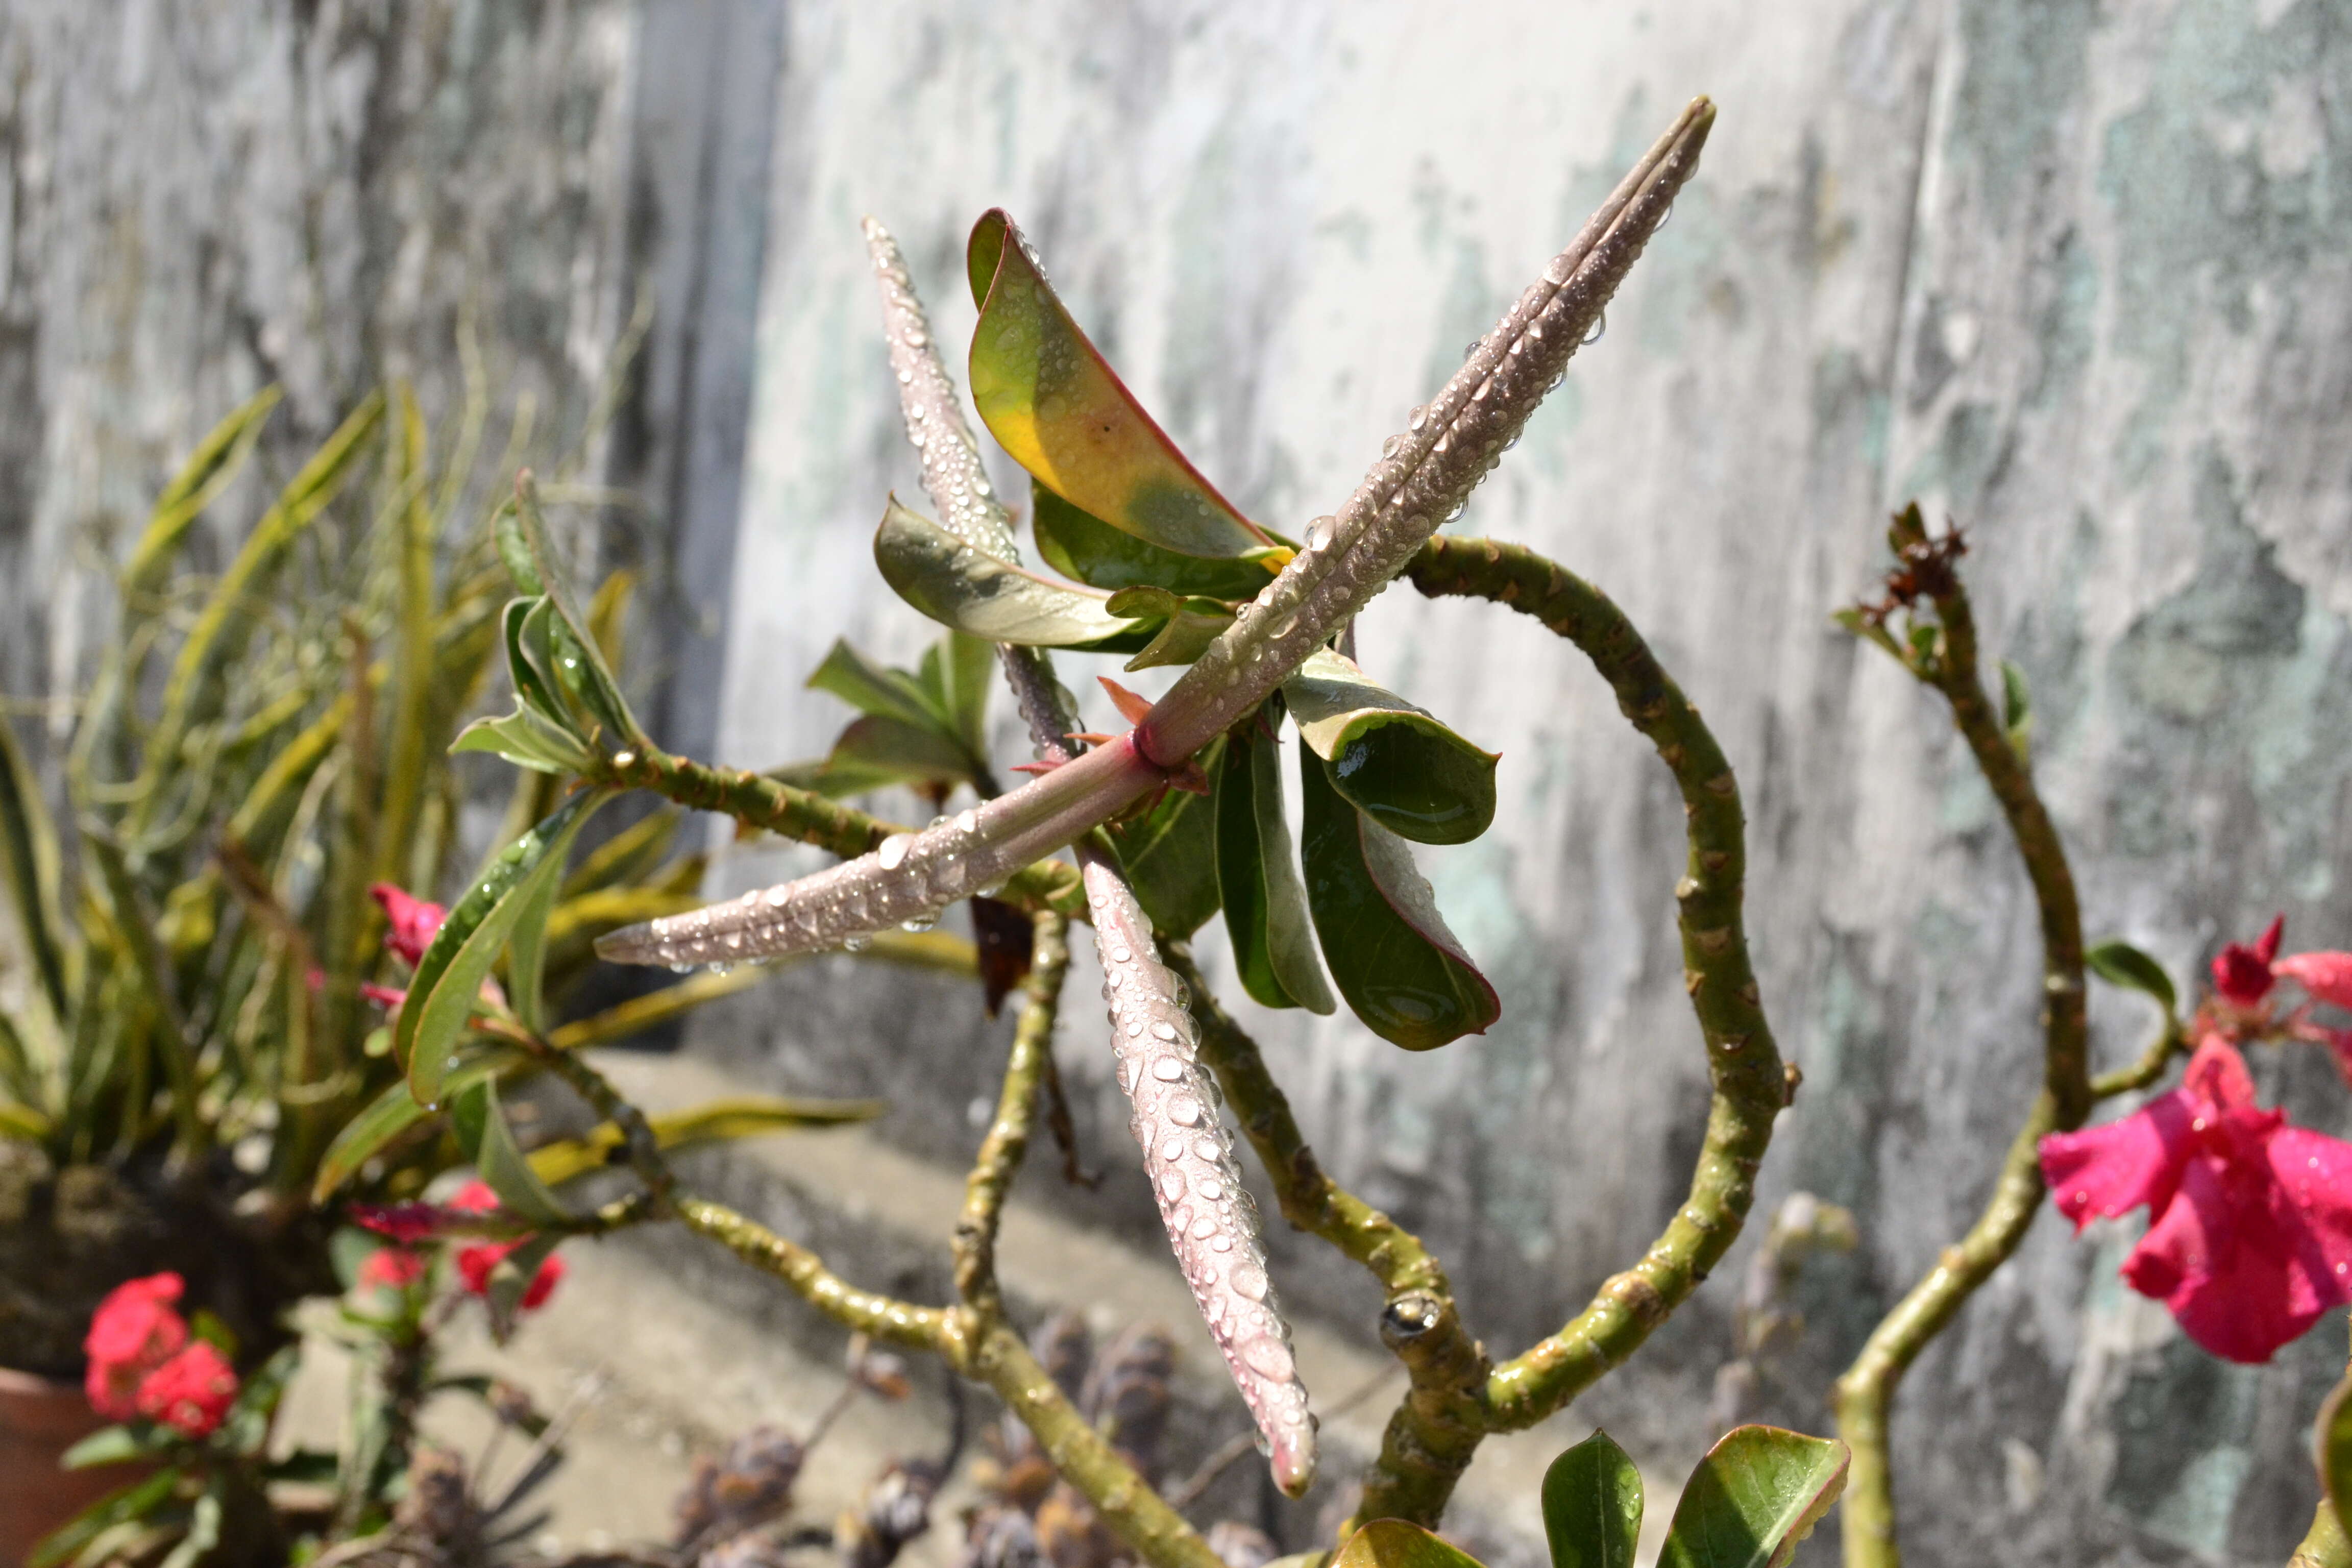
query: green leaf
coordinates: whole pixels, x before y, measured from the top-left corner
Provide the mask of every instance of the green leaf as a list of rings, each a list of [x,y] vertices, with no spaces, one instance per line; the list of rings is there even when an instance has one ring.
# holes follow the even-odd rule
[[[162,1561],[157,1568],[193,1568],[219,1545],[224,1512],[220,1491],[223,1482],[215,1476],[193,1503],[189,1526],[179,1542]]]
[[[61,853],[58,829],[10,721],[0,716],[0,876],[5,878],[17,928],[29,951],[34,977],[54,1021],[70,1016],[68,950],[59,899]]]
[[[158,497],[148,524],[121,574],[122,595],[127,603],[152,595],[163,585],[173,558],[194,521],[240,469],[282,395],[282,388],[272,383],[219,422],[205,437]]]
[[[1125,664],[1126,670],[1192,663],[1235,619],[1234,608],[1222,601],[1204,597],[1183,597],[1159,588],[1129,587],[1113,594],[1108,606],[1114,615],[1165,617],[1150,642]]]
[[[1477,1561],[1420,1526],[1395,1518],[1370,1521],[1351,1534],[1331,1563],[1331,1568],[1482,1568]]]
[[[125,1462],[148,1457],[159,1446],[124,1425],[105,1426],[73,1444],[58,1460],[60,1469],[76,1470]]]
[[[1156,929],[1171,937],[1187,938],[1218,910],[1216,812],[1214,798],[1171,788],[1142,816],[1112,824],[1109,832],[1130,885]],[[1206,776],[1218,777],[1224,742],[1221,736],[1196,757]]]
[[[441,1102],[448,1073],[464,1063],[452,1053],[477,1003],[480,987],[541,881],[561,882],[565,857],[581,826],[607,795],[596,791],[576,795],[500,853],[453,908],[417,965],[394,1030],[394,1050],[404,1065],[415,1097],[430,1110]]]
[[[2344,1534],[2352,1537],[2352,1373],[2336,1384],[2323,1405],[2315,1426],[2318,1467],[2327,1504]]]
[[[980,416],[1002,446],[1034,477],[1092,516],[1166,550],[1196,556],[1231,557],[1272,541],[1245,520],[1195,470],[1111,371],[1054,293],[1006,214],[993,209],[977,223],[967,248],[968,269],[981,310],[970,361],[971,387]]]
[[[1342,795],[1395,835],[1427,844],[1458,844],[1475,839],[1490,826],[1496,806],[1495,772],[1498,755],[1476,747],[1423,710],[1374,683],[1350,660],[1328,649],[1318,649],[1283,686],[1286,701],[1300,732],[1315,753],[1331,764],[1330,781]]]
[[[951,784],[974,782],[974,760],[958,739],[937,726],[918,727],[895,719],[869,716],[854,721],[845,729],[821,767],[821,781],[814,786],[830,795],[852,795],[891,784]]]
[[[949,721],[952,732],[976,758],[984,760],[987,754],[986,718],[990,692],[993,690],[998,665],[995,644],[952,630],[925,651],[918,679]]]
[[[26,1559],[26,1568],[57,1568],[105,1531],[122,1522],[142,1519],[171,1499],[184,1474],[179,1468],[168,1467],[106,1494],[58,1529],[43,1538]]]
[[[1261,1005],[1279,1008],[1303,1006],[1321,1016],[1337,1010],[1315,954],[1306,895],[1300,886],[1283,805],[1279,740],[1265,727],[1276,720],[1268,710],[1228,736],[1223,764],[1214,776],[1215,865],[1220,899],[1243,987]]]
[[[749,1096],[714,1101],[689,1110],[648,1118],[658,1148],[667,1152],[775,1133],[869,1121],[887,1109],[887,1101],[877,1100],[833,1100]],[[606,1122],[585,1138],[556,1141],[530,1152],[529,1163],[540,1180],[551,1188],[607,1166],[613,1152],[625,1145],[620,1128]]]
[[[498,1262],[489,1275],[486,1298],[494,1339],[501,1344],[512,1333],[523,1295],[543,1264],[566,1237],[558,1233],[543,1233],[529,1238]]]
[[[651,875],[670,852],[686,815],[677,807],[666,805],[656,808],[585,855],[562,885],[562,894],[566,899],[605,889],[638,883]]]
[[[1216,558],[1185,554],[1160,548],[1101,521],[1068,501],[1042,482],[1033,481],[1033,538],[1040,557],[1059,573],[1094,587],[1109,590],[1139,585],[1159,587],[1181,595],[1232,601],[1255,598],[1277,569],[1244,557]]]
[[[863,714],[890,718],[911,726],[939,728],[947,718],[947,709],[916,677],[898,669],[885,667],[860,652],[845,639],[836,639],[826,657],[805,683],[808,689],[824,691],[850,704]]]
[[[460,1145],[475,1164],[478,1177],[497,1194],[505,1211],[535,1226],[565,1226],[572,1217],[536,1172],[533,1162],[520,1151],[506,1118],[494,1079],[472,1086],[455,1099],[452,1118]]]
[[[1643,1488],[1637,1467],[1605,1432],[1596,1429],[1592,1436],[1561,1453],[1549,1467],[1541,1486],[1542,1510],[1553,1568],[1633,1568],[1643,1511]]]
[[[493,753],[518,766],[562,777],[581,773],[594,765],[594,760],[573,736],[555,727],[527,708],[520,708],[504,718],[478,718],[461,731],[448,750],[453,753],[475,752]]]
[[[1712,1447],[1685,1485],[1659,1559],[1659,1568],[1785,1568],[1797,1545],[1830,1509],[1845,1484],[1849,1455],[1843,1443],[1752,1424],[1733,1429]]]
[[[647,743],[591,629],[593,622],[580,611],[548,541],[532,479],[527,471],[520,479],[511,526],[541,585],[552,622],[547,635],[551,657],[541,670],[563,693],[572,712],[593,724],[613,749],[641,748]]]
[[[1341,797],[1331,779],[1331,765],[1302,747],[1300,769],[1304,799],[1302,857],[1315,929],[1339,989],[1359,1018],[1381,1037],[1409,1050],[1433,1049],[1466,1034],[1482,1033],[1500,1016],[1499,999],[1444,922],[1406,844]]]
[[[982,552],[897,501],[892,497],[875,540],[875,558],[885,581],[908,603],[938,623],[994,643],[1131,651],[1149,641],[1149,628],[1109,614],[1105,593],[1053,582]]]
[[[321,1159],[312,1187],[312,1203],[321,1204],[354,1176],[375,1153],[430,1114],[413,1094],[405,1079],[391,1084],[342,1127]]]
[[[2029,689],[2024,675],[2015,664],[2003,660],[2000,665],[2003,685],[2003,724],[2006,739],[2021,759],[2030,762],[2032,720]]]
[[[2148,953],[2124,941],[2110,941],[2095,945],[2084,953],[2084,967],[2113,985],[2146,994],[2157,1002],[2169,1016],[2177,1014],[2178,996],[2172,981],[2161,964]]]

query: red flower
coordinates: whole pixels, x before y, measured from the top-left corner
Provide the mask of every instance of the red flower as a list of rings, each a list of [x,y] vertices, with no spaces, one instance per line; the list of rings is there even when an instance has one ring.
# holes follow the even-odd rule
[[[137,1413],[167,1425],[189,1438],[202,1438],[217,1427],[236,1398],[239,1382],[223,1353],[209,1342],[194,1341],[146,1375],[137,1390]]]
[[[446,917],[443,906],[415,898],[390,883],[373,883],[369,891],[383,908],[389,922],[384,944],[413,965],[419,961]]]
[[[424,1255],[400,1247],[379,1248],[363,1260],[355,1277],[355,1288],[403,1289],[416,1284],[425,1274],[428,1260]]]
[[[2316,1001],[2352,1010],[2352,952],[2319,952],[2298,954],[2276,962],[2273,966],[2273,975],[2296,982]]]
[[[125,1282],[110,1292],[95,1311],[83,1345],[89,1362],[86,1381],[87,1398],[95,1412],[114,1420],[127,1419],[138,1413],[137,1392],[142,1380],[181,1349],[187,1340],[187,1327],[173,1305],[184,1293],[184,1282],[178,1273],[167,1272]]]
[[[478,1296],[488,1296],[494,1269],[523,1244],[522,1240],[477,1244],[461,1248],[456,1255],[456,1262],[465,1290]],[[552,1255],[543,1259],[520,1298],[520,1307],[527,1310],[541,1307],[551,1296],[566,1271],[562,1258]]]
[[[460,1214],[482,1215],[495,1212],[501,1205],[495,1192],[487,1183],[474,1178],[463,1185],[446,1201],[446,1207]]]
[[[2275,917],[2257,942],[2250,946],[2234,942],[2226,945],[2213,962],[2211,971],[2214,988],[2226,1000],[2245,1007],[2260,1002],[2268,993],[2273,982],[2273,965],[2282,939],[2284,914]]]
[[[2164,1300],[2189,1337],[2215,1355],[2258,1363],[2307,1330],[2326,1308],[2352,1300],[2352,1145],[2286,1124],[2282,1111],[2258,1110],[2243,1060],[2225,1037],[2209,1033],[2190,1061],[2182,1086],[2118,1121],[2042,1140],[2042,1167],[2061,1210],[2078,1226],[2147,1205],[2152,1224],[2121,1269],[2125,1280],[2142,1294]]]
[[[439,1205],[424,1203],[404,1203],[385,1205],[352,1205],[349,1213],[358,1226],[399,1243],[411,1243],[434,1238],[449,1226],[451,1215]]]
[[[405,1003],[405,989],[384,986],[372,983],[362,983],[358,989],[362,996],[391,1009],[396,1009]]]

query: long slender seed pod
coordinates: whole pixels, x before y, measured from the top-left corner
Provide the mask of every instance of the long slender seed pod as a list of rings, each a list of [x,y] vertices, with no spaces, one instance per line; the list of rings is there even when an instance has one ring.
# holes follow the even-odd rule
[[[1221,1100],[1210,1072],[1196,1059],[1200,1037],[1181,980],[1160,963],[1148,921],[1120,868],[1090,841],[1080,840],[1078,855],[1103,965],[1117,1070],[1174,1255],[1265,1442],[1278,1486],[1295,1497],[1310,1485],[1316,1466],[1315,1426],[1290,1349],[1291,1332],[1269,1282],[1258,1221],[1216,1110]],[[922,454],[924,488],[953,532],[1010,562],[1020,559],[1008,521],[980,471],[979,452],[931,341],[919,302],[893,239],[870,218],[864,227],[880,284],[886,328],[909,436]],[[1044,649],[999,645],[1004,672],[1040,758],[1061,765],[1078,749],[1075,707]]]
[[[1289,1327],[1278,1307],[1265,1266],[1257,1210],[1242,1183],[1213,1079],[1198,1059],[1199,1030],[1190,1013],[1181,980],[1159,963],[1149,921],[1122,878],[1098,855],[1087,851],[1082,869],[1102,961],[1120,1086],[1133,1103],[1130,1129],[1138,1141],[1176,1258],[1265,1442],[1276,1484],[1289,1496],[1301,1495],[1312,1481],[1316,1464],[1315,1425],[1296,1367]]]
[[[1119,744],[1101,747],[954,822],[887,843],[872,855],[732,902],[614,932],[599,942],[598,952],[619,962],[688,963],[790,953],[846,943],[964,897],[1076,839],[1161,784],[1174,767],[1261,702],[1291,670],[1386,586],[1494,467],[1580,345],[1598,333],[1605,306],[1693,172],[1716,113],[1705,98],[1695,100],[1427,406],[1415,413],[1339,514],[1309,525],[1302,550]]]

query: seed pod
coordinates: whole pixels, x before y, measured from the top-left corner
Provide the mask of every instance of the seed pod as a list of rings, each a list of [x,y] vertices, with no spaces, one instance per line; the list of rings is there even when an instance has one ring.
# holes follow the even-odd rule
[[[1301,1495],[1312,1482],[1316,1465],[1315,1423],[1296,1367],[1289,1327],[1279,1309],[1266,1268],[1255,1205],[1244,1187],[1212,1077],[1197,1059],[1199,1036],[1179,978],[1159,963],[1148,920],[1125,882],[1098,855],[1081,848],[1083,874],[1102,962],[1119,1086],[1133,1106],[1131,1123],[1178,1263],[1265,1444],[1276,1482],[1288,1496]]]

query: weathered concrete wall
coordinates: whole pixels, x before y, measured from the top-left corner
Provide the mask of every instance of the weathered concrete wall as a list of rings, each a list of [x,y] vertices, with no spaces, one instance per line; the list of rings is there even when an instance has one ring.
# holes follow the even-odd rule
[[[1883,512],[1911,495],[1968,524],[1988,641],[2033,681],[2040,773],[2077,858],[2092,933],[2132,936],[2181,973],[2283,906],[2295,943],[2352,945],[2348,753],[2352,322],[2352,6],[2340,0],[1728,4],[987,5],[868,2],[793,7],[778,116],[754,436],[740,542],[720,752],[751,766],[817,752],[843,714],[791,689],[835,634],[904,657],[929,635],[873,577],[866,544],[887,489],[914,495],[855,224],[869,211],[898,230],[948,342],[969,331],[961,237],[984,206],[1009,205],[1096,339],[1198,462],[1247,510],[1290,529],[1327,509],[1684,98],[1705,89],[1723,107],[1704,168],[1593,345],[1459,527],[1528,541],[1587,571],[1629,608],[1716,724],[1740,772],[1752,820],[1751,919],[1767,1002],[1808,1082],[1767,1167],[1768,1195],[1802,1186],[1856,1208],[1864,1252],[1807,1279],[1808,1340],[1777,1374],[1773,1414],[1822,1430],[1822,1389],[1879,1312],[1972,1217],[2037,1080],[2033,910],[1992,805],[1933,701],[1824,621],[1871,580]],[[1680,821],[1668,784],[1575,658],[1512,616],[1397,592],[1365,624],[1370,668],[1503,753],[1504,808],[1488,839],[1423,859],[1508,1010],[1488,1037],[1408,1058],[1343,1020],[1259,1019],[1325,1159],[1444,1248],[1479,1330],[1502,1350],[1558,1321],[1653,1235],[1685,1185],[1705,1092],[1670,921]],[[2307,1420],[2341,1355],[2340,1316],[2263,1370],[2214,1363],[2113,1279],[2126,1233],[2075,1243],[2053,1217],[1910,1377],[1896,1429],[1914,1562],[2279,1561],[2308,1516]],[[895,979],[852,989],[825,963],[706,1031],[794,1083],[891,1092],[898,1137],[958,1159],[1002,1034],[966,1023],[954,992]],[[1587,1406],[1662,1456],[1695,1452],[1731,1291],[1730,1271]],[[1104,1194],[1069,1200],[1133,1226],[1147,1208],[1083,1008],[1063,1044]],[[2310,1055],[2263,1065],[2264,1088],[2322,1129],[2352,1131],[2343,1090]],[[1369,1328],[1364,1288],[1289,1247],[1292,1294]],[[2137,1050],[2147,1020],[2108,996],[2095,1009],[2103,1061]]]
[[[268,381],[282,381],[289,395],[265,446],[263,469],[283,475],[371,388],[393,374],[412,378],[445,450],[462,402],[459,321],[470,312],[495,405],[486,442],[495,458],[519,399],[535,404],[538,453],[556,453],[581,430],[635,294],[623,253],[636,8],[626,0],[14,0],[0,10],[0,536],[6,581],[43,584],[0,629],[0,664],[12,694],[69,694],[110,600],[98,567],[136,534],[159,484],[210,424]],[[224,504],[212,521],[223,531],[246,525],[254,509]]]

